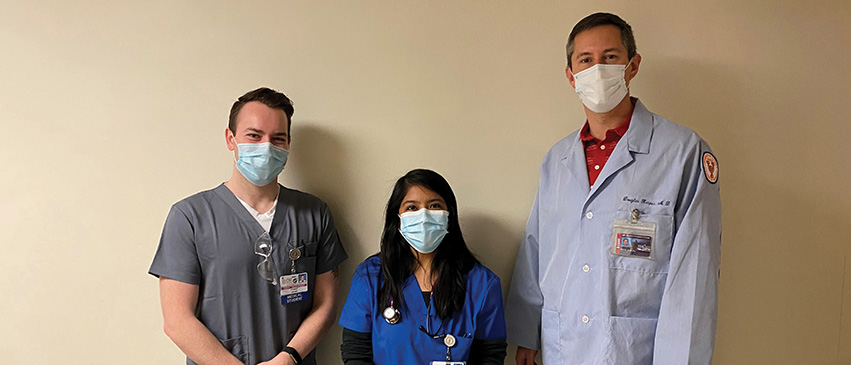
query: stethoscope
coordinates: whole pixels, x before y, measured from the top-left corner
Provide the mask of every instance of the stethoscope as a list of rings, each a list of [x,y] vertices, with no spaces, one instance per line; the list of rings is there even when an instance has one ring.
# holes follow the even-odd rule
[[[392,297],[390,300],[390,306],[389,306],[383,310],[382,315],[387,323],[392,325],[396,324],[400,321],[401,315],[400,311],[394,307],[394,303]]]
[[[451,361],[451,348],[454,347],[457,342],[455,337],[451,334],[439,334],[446,321],[442,321],[440,325],[433,334],[430,330],[430,310],[431,306],[429,304],[426,315],[426,326],[419,325],[419,330],[434,339],[442,339],[447,349],[446,356],[446,361]],[[399,323],[401,316],[400,310],[396,309],[392,297],[390,300],[390,305],[383,310],[382,315],[387,323],[392,325]],[[429,298],[431,302],[433,292]]]

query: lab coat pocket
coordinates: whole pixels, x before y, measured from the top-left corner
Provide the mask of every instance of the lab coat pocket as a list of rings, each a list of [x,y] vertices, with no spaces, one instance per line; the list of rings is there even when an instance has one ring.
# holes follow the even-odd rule
[[[653,318],[641,318],[619,317],[612,316],[609,322],[609,341],[607,345],[606,360],[606,364],[652,364],[653,360],[653,346],[655,335],[657,320]]]
[[[639,221],[647,223],[651,223],[655,225],[655,236],[652,241],[651,247],[650,258],[615,255],[609,251],[609,263],[611,268],[615,268],[650,273],[666,273],[668,272],[673,240],[672,229],[673,231],[673,216],[665,213],[651,211],[648,209],[641,210],[633,207],[629,207],[624,209],[620,209],[616,212],[615,219],[629,221],[632,216],[632,211],[636,209],[640,211]],[[613,221],[613,231],[611,236],[613,240],[617,232]],[[614,243],[613,241],[609,241],[608,245],[610,250]]]
[[[239,336],[220,341],[225,348],[227,350],[244,364],[249,361],[248,340],[246,336]]]
[[[560,321],[558,312],[550,309],[542,308],[541,329],[541,336],[543,353],[542,354],[544,364],[557,364],[562,362],[559,334]]]
[[[661,300],[666,282],[672,246],[672,233],[673,217],[669,215],[644,209],[641,213],[639,220],[656,224],[655,235],[652,244],[652,258],[622,256],[607,252],[610,270],[608,276],[610,290],[609,294],[612,305],[612,315],[624,317],[653,318],[658,316]],[[630,219],[632,208],[617,210],[615,219],[622,219],[626,220]]]

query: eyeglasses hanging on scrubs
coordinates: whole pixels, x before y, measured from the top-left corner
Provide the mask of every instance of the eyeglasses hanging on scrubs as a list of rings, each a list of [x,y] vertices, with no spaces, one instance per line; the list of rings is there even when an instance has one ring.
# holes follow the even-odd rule
[[[575,82],[575,91],[585,106],[589,109],[597,113],[605,113],[610,111],[616,107],[628,93],[628,88],[625,81],[625,72],[627,67],[631,64],[631,59],[628,64],[624,65],[614,64],[597,64],[587,69],[573,75]]]
[[[248,181],[257,186],[264,186],[274,181],[283,170],[287,160],[289,152],[285,149],[274,145],[269,142],[262,143],[243,143],[237,144],[236,152],[238,156],[236,159],[236,167],[240,172]]]
[[[265,232],[256,240],[254,249],[256,254],[262,256],[263,260],[256,266],[261,277],[272,285],[277,285],[277,273],[274,261],[271,256],[272,244],[271,238],[267,232]]]
[[[399,231],[409,244],[418,252],[427,254],[435,251],[440,244],[447,233],[449,211],[443,210],[431,210],[423,208],[414,212],[405,212],[399,215],[400,219],[400,226]]]

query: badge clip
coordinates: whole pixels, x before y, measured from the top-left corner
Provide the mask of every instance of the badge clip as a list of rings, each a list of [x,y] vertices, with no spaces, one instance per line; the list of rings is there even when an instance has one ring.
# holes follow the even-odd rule
[[[295,267],[295,261],[299,259],[301,256],[301,250],[297,247],[292,249],[289,252],[289,257],[291,260],[291,273],[293,274],[296,272]]]
[[[456,343],[456,340],[454,336],[450,334],[447,334],[444,338],[444,344],[449,348],[454,347]]]
[[[456,342],[456,340],[454,336],[450,334],[446,334],[444,338],[444,343],[446,347],[446,360],[447,362],[451,361],[451,348],[455,346]]]

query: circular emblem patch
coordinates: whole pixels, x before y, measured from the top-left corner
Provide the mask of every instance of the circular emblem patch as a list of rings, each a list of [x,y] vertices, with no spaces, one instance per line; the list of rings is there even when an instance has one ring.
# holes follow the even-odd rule
[[[704,175],[708,181],[713,184],[717,182],[719,174],[719,166],[717,161],[715,157],[712,153],[708,152],[704,152],[702,160],[703,164]]]

